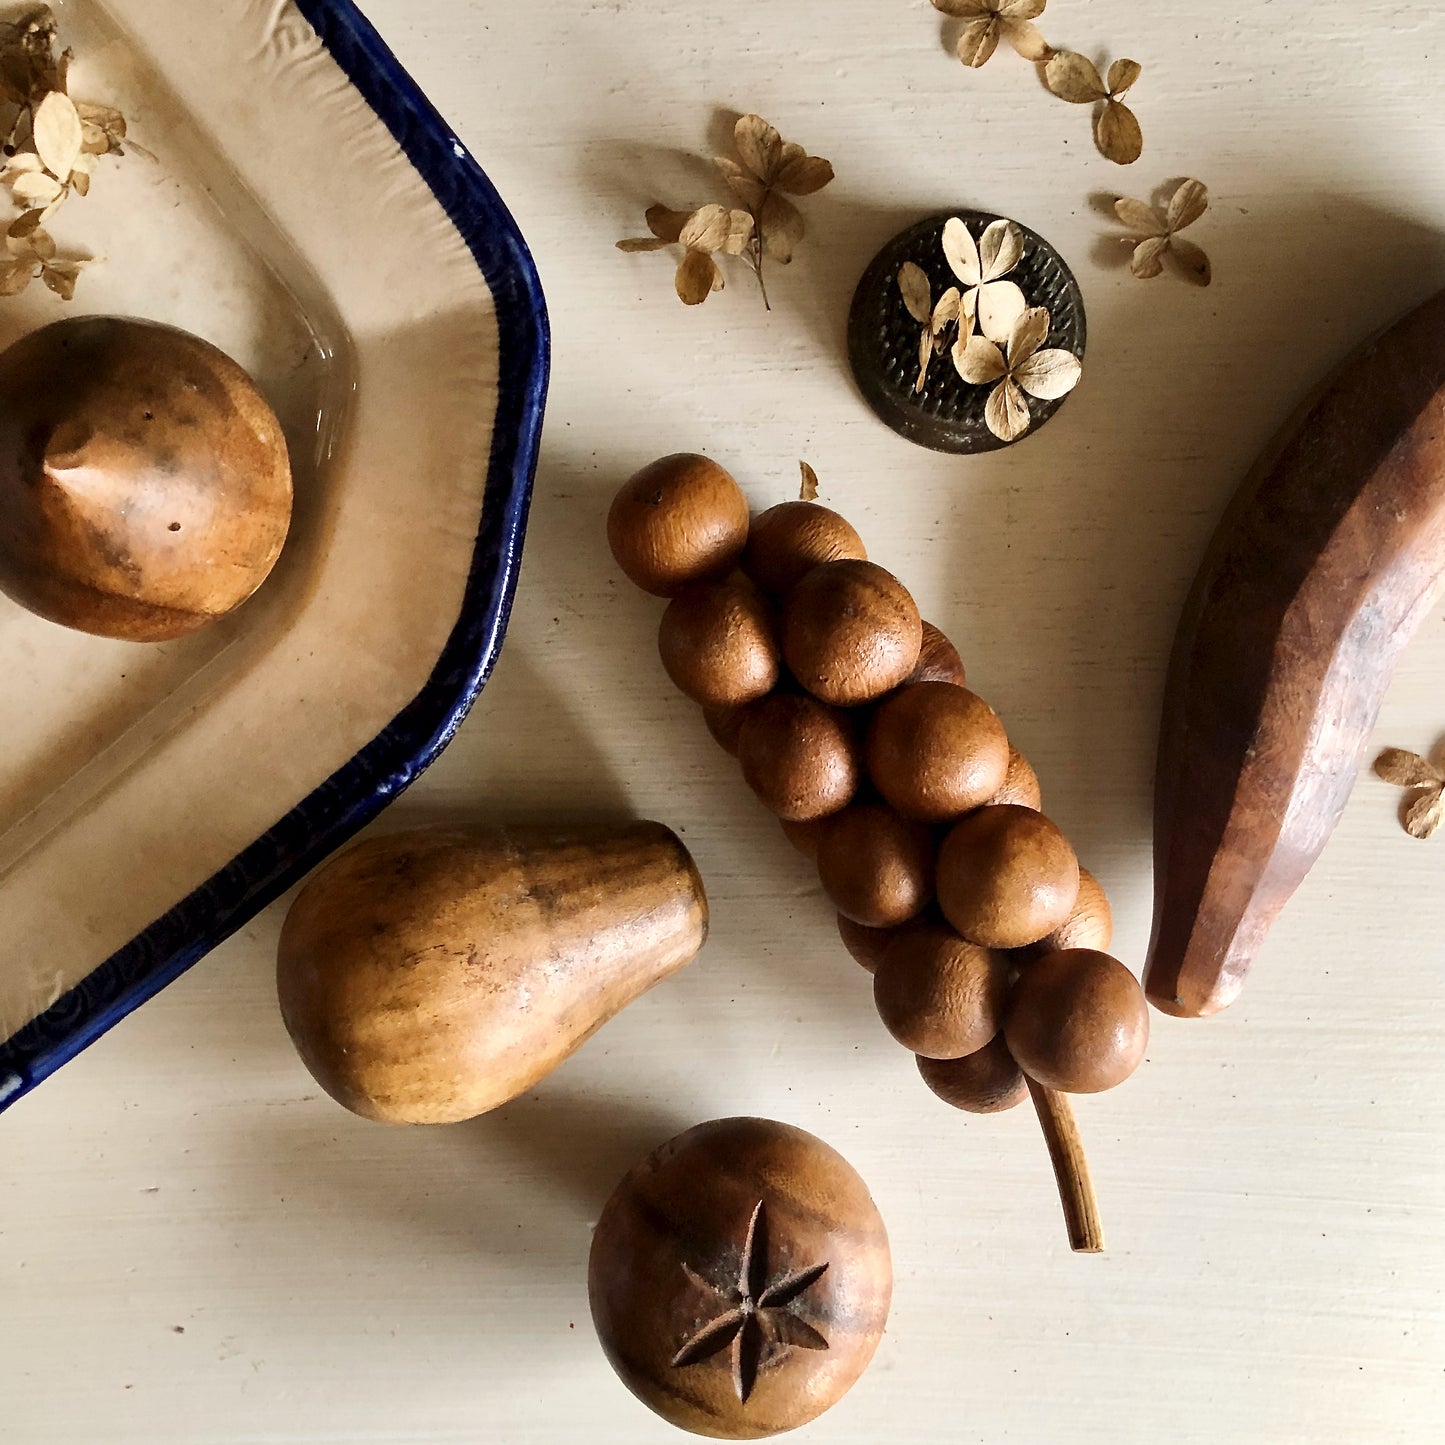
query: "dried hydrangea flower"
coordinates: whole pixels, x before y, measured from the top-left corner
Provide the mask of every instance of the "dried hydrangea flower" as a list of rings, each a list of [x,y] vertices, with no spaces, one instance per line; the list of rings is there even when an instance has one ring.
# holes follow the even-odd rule
[[[1007,340],[1027,304],[1021,289],[1013,282],[1004,279],[1022,258],[1023,242],[1019,227],[1011,220],[999,219],[988,225],[976,243],[964,220],[955,216],[946,222],[942,234],[942,247],[949,266],[963,285],[960,324],[965,337],[973,331],[976,320],[982,334],[1000,345]]]
[[[993,386],[985,407],[985,422],[993,434],[1004,442],[1013,442],[1026,433],[1031,423],[1026,393],[1041,400],[1055,400],[1075,388],[1081,376],[1081,364],[1076,356],[1062,349],[1042,349],[1050,328],[1050,313],[1043,307],[1027,309],[1016,321],[1003,349],[985,336],[961,336],[953,351],[954,366],[967,384]]]
[[[788,265],[806,230],[802,214],[789,197],[812,195],[835,179],[831,162],[808,154],[803,146],[783,140],[777,129],[757,114],[742,115],[734,126],[734,142],[740,158],[715,157],[715,164],[733,192],[744,202],[755,223],[747,255],[756,272],[765,305],[770,309],[764,276],[764,258]]]
[[[1413,837],[1424,841],[1436,832],[1445,818],[1445,773],[1427,758],[1404,749],[1389,748],[1376,759],[1374,770],[1384,781],[1411,790],[1416,794],[1405,814],[1405,829]]]
[[[1123,103],[1123,98],[1140,77],[1142,66],[1130,59],[1118,59],[1110,66],[1106,82],[1093,63],[1085,56],[1070,51],[1056,51],[1049,57],[1045,69],[1045,79],[1050,91],[1059,98],[1074,104],[1102,104],[1095,117],[1094,134],[1099,151],[1117,164],[1131,164],[1141,156],[1143,143],[1140,125],[1132,110]]]
[[[1177,234],[1194,223],[1204,214],[1208,206],[1208,189],[1198,180],[1185,179],[1171,196],[1163,213],[1144,202],[1128,198],[1117,198],[1114,209],[1119,218],[1137,237],[1130,268],[1133,275],[1145,280],[1161,274],[1166,257],[1174,261],[1182,275],[1201,286],[1208,286],[1213,278],[1209,258],[1200,247]]]
[[[682,245],[684,255],[676,271],[675,286],[678,297],[687,305],[702,304],[712,292],[724,289],[725,279],[714,258],[717,253],[741,255],[753,236],[753,218],[746,212],[711,203],[690,213],[655,205],[646,212],[645,218],[652,236],[617,241],[617,248],[627,253],[659,250],[671,245]]]
[[[1000,38],[1007,38],[1017,53],[1029,60],[1037,62],[1047,58],[1052,51],[1033,21],[1045,10],[1046,0],[932,0],[935,8],[947,15],[964,21],[956,43],[956,53],[964,64],[972,68],[980,67],[993,56]]]
[[[0,263],[0,295],[18,295],[37,277],[63,299],[71,300],[83,260],[57,258],[44,224],[72,194],[87,195],[98,155],[123,155],[126,124],[123,115],[113,107],[73,101],[67,92],[71,51],[54,54],[59,35],[55,16],[48,5],[33,6],[16,20],[0,25],[0,102],[11,122],[2,147],[7,158],[0,170],[0,183],[9,187],[13,201],[23,213],[6,236],[7,259]]]

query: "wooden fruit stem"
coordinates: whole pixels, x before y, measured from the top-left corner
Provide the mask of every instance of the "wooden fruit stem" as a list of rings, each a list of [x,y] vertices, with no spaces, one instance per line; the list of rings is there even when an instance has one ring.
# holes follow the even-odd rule
[[[1086,1158],[1073,1111],[1066,1096],[1028,1079],[1028,1086],[1046,1142],[1055,1174],[1072,1249],[1076,1252],[1096,1253],[1104,1250],[1103,1232]]]

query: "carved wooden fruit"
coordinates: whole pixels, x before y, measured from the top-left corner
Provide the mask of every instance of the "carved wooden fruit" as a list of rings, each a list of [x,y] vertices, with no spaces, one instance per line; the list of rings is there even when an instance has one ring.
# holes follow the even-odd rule
[[[885,1227],[862,1179],[835,1150],[801,1129],[761,1119],[733,1118],[698,1125],[662,1146],[626,1174],[601,1212],[590,1254],[589,1287],[593,1320],[607,1358],[629,1389],[659,1415],[686,1430],[714,1438],[757,1439],[800,1426],[835,1404],[865,1371],[884,1330],[891,1300],[892,1268]]]
[[[264,582],[281,552],[291,521],[292,481],[286,444],[277,417],[242,368],[209,343],[174,328],[112,316],[60,321],[28,335],[0,356],[0,589],[48,620],[105,637],[156,642],[191,633],[236,609]]]
[[[638,822],[560,832],[493,827],[415,830],[366,841],[327,863],[297,896],[281,932],[277,973],[282,1015],[304,1062],[327,1093],[359,1114],[388,1123],[444,1123],[467,1119],[496,1107],[536,1084],[623,1007],[695,957],[706,936],[708,912],[703,886],[691,857],[670,830],[655,822]]]
[[[1182,618],[1172,659],[1161,731],[1155,806],[1156,917],[1145,984],[1152,1002],[1168,1013],[1193,1017],[1221,1010],[1236,997],[1268,927],[1316,860],[1344,808],[1400,649],[1439,596],[1445,577],[1445,293],[1440,293],[1364,348],[1294,417],[1249,474],[1211,542]]]

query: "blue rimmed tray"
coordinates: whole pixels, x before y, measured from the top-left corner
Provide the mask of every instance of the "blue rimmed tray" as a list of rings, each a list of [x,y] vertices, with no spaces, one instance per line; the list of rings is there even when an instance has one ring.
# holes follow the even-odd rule
[[[9,1105],[214,947],[399,795],[444,749],[485,683],[501,644],[515,587],[546,392],[550,338],[537,274],[518,229],[486,176],[350,0],[221,0],[200,10],[187,0],[64,0],[55,6],[64,40],[76,49],[71,94],[118,105],[154,157],[106,163],[87,197],[56,219],[61,238],[105,258],[84,276],[76,310],[147,315],[205,334],[247,364],[276,403],[291,440],[299,490],[295,529],[276,576],[234,619],[185,642],[144,649],[65,633],[0,601],[0,655],[9,676],[0,722],[14,744],[0,776],[0,1110]],[[0,344],[54,317],[59,303],[36,287],[0,316]]]

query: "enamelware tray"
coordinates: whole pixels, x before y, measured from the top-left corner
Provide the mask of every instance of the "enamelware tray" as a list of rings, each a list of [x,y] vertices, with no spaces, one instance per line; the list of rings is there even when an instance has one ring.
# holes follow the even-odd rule
[[[178,643],[142,647],[67,632],[0,601],[0,1110],[211,949],[395,798],[444,748],[486,680],[504,635],[525,525],[546,386],[549,332],[537,275],[520,233],[484,174],[348,0],[57,0],[62,43],[74,47],[71,95],[120,107],[145,152],[101,159],[89,197],[71,199],[51,225],[63,248],[97,255],[68,307],[40,285],[0,304],[0,347],[60,315],[115,312],[170,322],[209,338],[247,366],[276,406],[288,433],[298,486],[294,530],[278,569],[255,599],[222,624]]]

